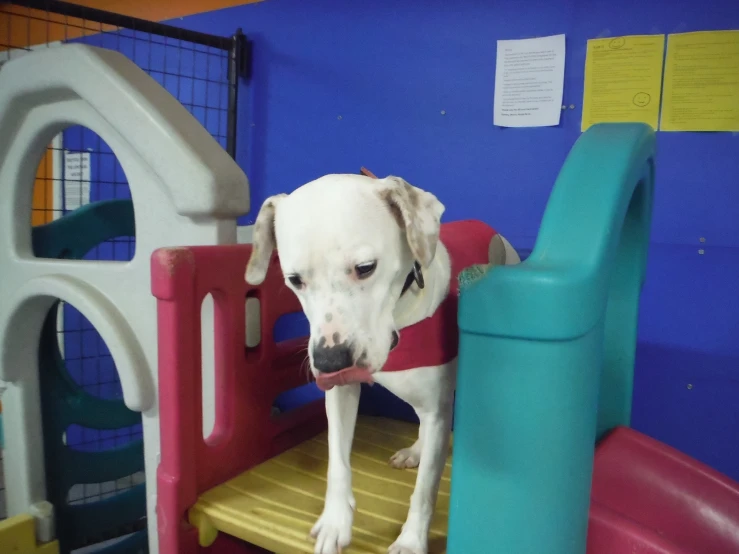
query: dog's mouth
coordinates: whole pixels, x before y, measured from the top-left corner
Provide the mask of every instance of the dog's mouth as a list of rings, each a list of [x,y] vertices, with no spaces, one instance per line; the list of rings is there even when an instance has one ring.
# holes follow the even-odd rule
[[[364,383],[373,384],[372,374],[369,369],[353,366],[336,372],[330,373],[319,373],[316,378],[317,387],[324,392],[330,390],[336,386],[340,386],[355,383]]]
[[[316,384],[319,389],[324,392],[330,390],[336,386],[340,386],[355,383],[365,383],[370,384],[374,383],[373,374],[367,367],[359,367],[355,365],[335,372],[327,373],[319,373],[316,377]],[[391,352],[398,344],[399,340],[399,336],[397,332],[393,331],[392,335]]]

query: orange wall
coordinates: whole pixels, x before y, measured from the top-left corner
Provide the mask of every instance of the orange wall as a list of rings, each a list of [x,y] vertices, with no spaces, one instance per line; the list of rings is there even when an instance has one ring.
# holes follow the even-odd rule
[[[52,149],[48,148],[37,170],[36,179],[34,184],[31,222],[33,226],[48,223],[53,220],[53,168]]]
[[[257,2],[258,0],[180,0],[176,2],[151,0],[71,0],[71,3],[88,7],[95,8],[132,16],[153,21],[160,21],[210,11],[215,11],[224,8]]]
[[[0,50],[6,50],[5,43],[9,42],[10,46],[15,48],[74,38],[112,28],[88,21],[51,14],[47,17],[45,12],[32,10],[10,4],[2,3],[0,18],[0,35],[3,45]],[[261,1],[257,0],[180,0],[176,2],[160,0],[72,0],[71,3],[92,8],[101,9],[152,21],[159,21]]]
[[[71,39],[105,30],[113,30],[108,26],[101,26],[97,23],[46,13],[42,11],[32,10],[10,4],[3,4],[0,8],[0,52],[9,48],[21,48],[56,41]],[[92,8],[101,9],[152,21],[159,21],[256,2],[261,0],[181,0],[174,2],[162,0],[72,0],[72,3]],[[52,221],[53,197],[53,180],[52,151],[48,150],[38,169],[33,194],[32,226]]]

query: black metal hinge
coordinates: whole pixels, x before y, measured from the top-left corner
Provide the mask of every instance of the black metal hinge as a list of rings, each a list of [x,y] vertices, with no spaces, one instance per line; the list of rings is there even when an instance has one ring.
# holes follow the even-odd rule
[[[233,62],[233,68],[236,72],[237,76],[248,80],[251,76],[252,60],[252,45],[240,27],[232,37],[232,47],[231,54]]]

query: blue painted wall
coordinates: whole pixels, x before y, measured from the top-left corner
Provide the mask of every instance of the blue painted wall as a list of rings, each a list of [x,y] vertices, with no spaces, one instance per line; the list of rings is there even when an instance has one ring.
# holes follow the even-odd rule
[[[261,201],[269,194],[290,191],[306,181],[330,172],[356,172],[362,164],[379,174],[395,173],[437,194],[447,206],[446,220],[470,217],[486,220],[523,247],[531,247],[553,182],[570,147],[579,135],[586,39],[605,36],[739,28],[739,7],[725,0],[604,1],[600,0],[470,0],[446,1],[378,0],[363,3],[338,0],[267,0],[263,3],[193,16],[174,24],[217,34],[230,34],[240,25],[254,42],[254,81],[241,89],[238,159],[251,178],[253,210],[243,222],[253,222]],[[660,133],[656,202],[648,281],[643,295],[634,410],[634,426],[739,479],[739,177],[739,135],[707,133]],[[568,35],[564,102],[568,107],[558,128],[505,130],[492,125],[496,40],[532,37],[560,33]]]

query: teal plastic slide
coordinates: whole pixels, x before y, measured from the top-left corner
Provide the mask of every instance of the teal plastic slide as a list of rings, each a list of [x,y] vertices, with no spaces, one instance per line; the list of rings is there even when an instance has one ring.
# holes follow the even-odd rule
[[[136,439],[123,446],[102,450],[94,441],[85,447],[65,442],[63,438],[72,425],[89,430],[121,430],[141,422],[141,414],[129,410],[121,399],[105,399],[88,394],[70,375],[60,351],[57,333],[57,305],[49,312],[42,329],[39,351],[39,363],[46,471],[47,498],[55,507],[57,536],[62,554],[125,534],[126,538],[97,549],[96,554],[136,554],[148,551],[146,530],[139,528],[145,523],[146,507],[145,484],[139,484],[109,497],[83,503],[68,502],[69,491],[77,484],[111,483],[144,470],[143,440]],[[82,259],[88,251],[107,240],[135,235],[134,209],[131,200],[109,200],[86,205],[50,223],[32,228],[34,255],[49,258]]]

